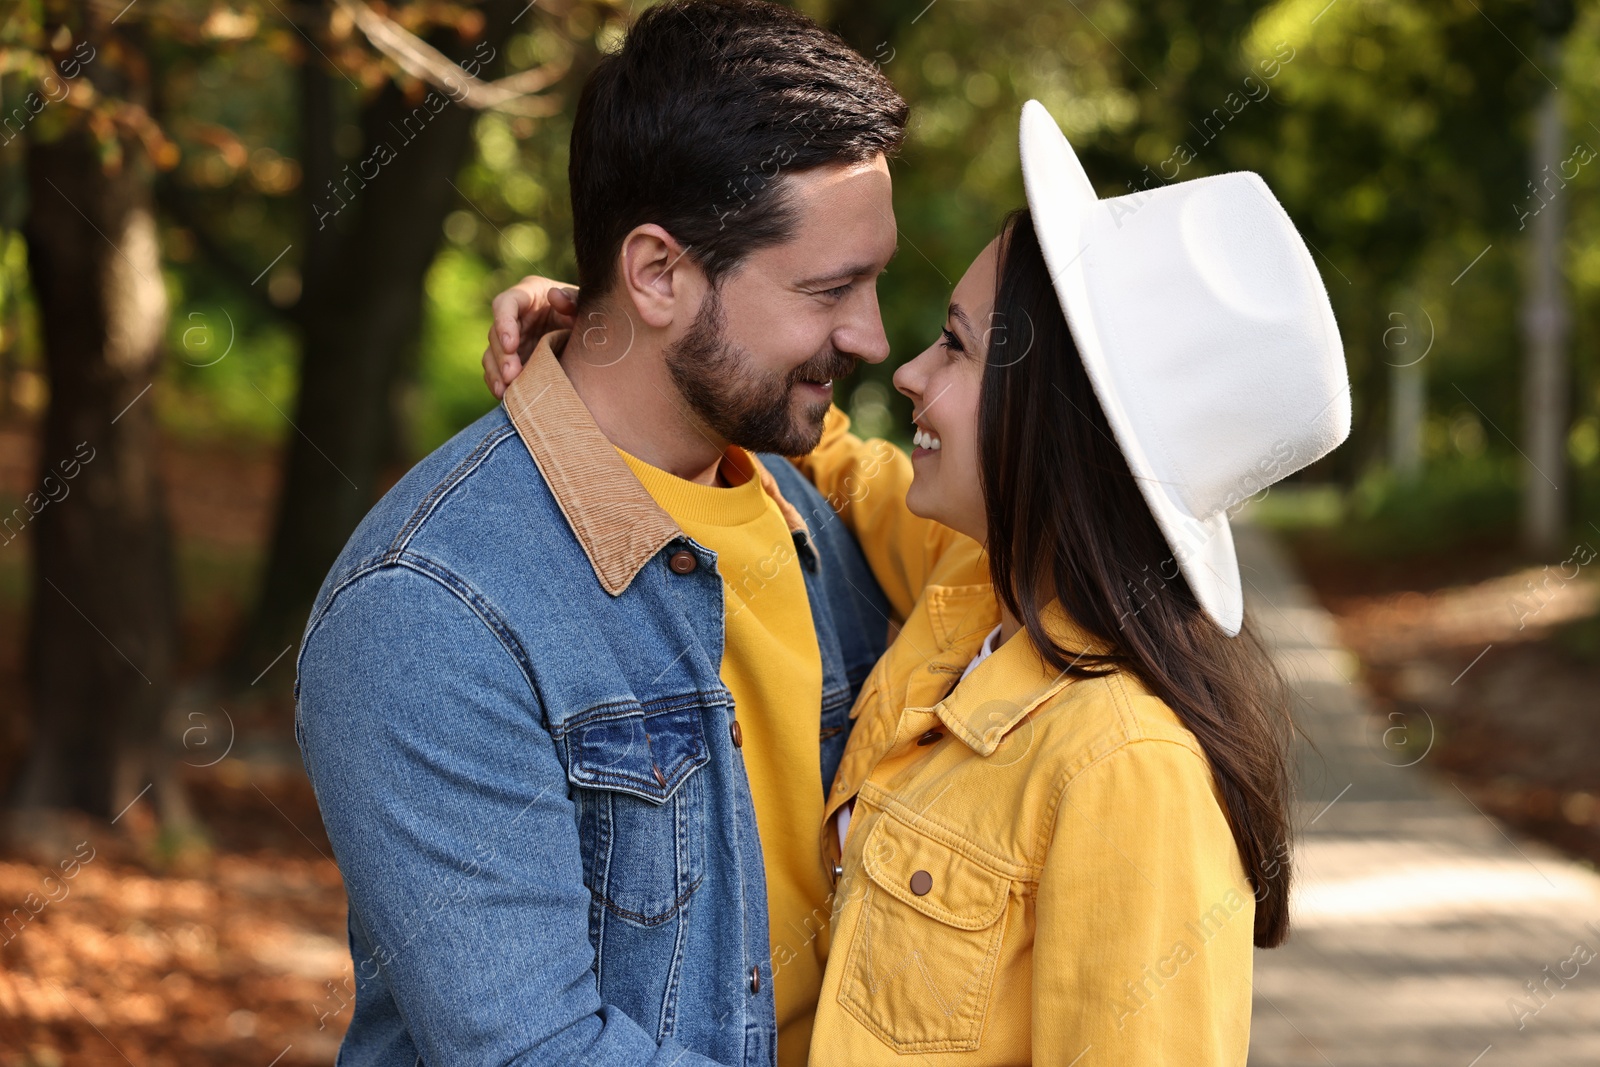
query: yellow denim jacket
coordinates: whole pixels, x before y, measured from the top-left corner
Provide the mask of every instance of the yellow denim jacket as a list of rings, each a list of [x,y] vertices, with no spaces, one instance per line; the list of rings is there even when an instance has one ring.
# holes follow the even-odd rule
[[[1075,1065],[1079,1067],[1216,1067],[1245,1064],[1249,1037],[1254,901],[1203,751],[1170,709],[1125,672],[1089,681],[1064,677],[1045,665],[1024,631],[1002,644],[952,692],[952,686],[1001,616],[980,545],[904,511],[910,461],[892,445],[855,438],[836,411],[816,452],[799,463],[856,532],[904,626],[862,690],[852,715],[857,720],[826,807],[821,848],[842,866],[832,904],[831,945],[812,1041],[812,1065],[894,1063]],[[1046,625],[1067,648],[1084,648],[1088,638],[1052,604]],[[832,817],[852,797],[855,803],[842,858]]]

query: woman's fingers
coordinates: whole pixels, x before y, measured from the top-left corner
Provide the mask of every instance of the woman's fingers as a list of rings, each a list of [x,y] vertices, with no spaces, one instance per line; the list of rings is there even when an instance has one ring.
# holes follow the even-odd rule
[[[571,326],[577,311],[578,289],[569,287],[557,287],[549,290],[549,299],[554,317],[562,321],[562,325],[566,327]]]
[[[517,284],[526,287],[525,291],[529,299],[527,305],[520,310],[521,337],[517,346],[519,350],[532,351],[528,346],[529,339],[535,342],[546,333],[559,329],[571,328],[575,320],[577,289],[560,287],[560,283],[538,277],[530,277]]]
[[[510,288],[496,295],[491,302],[492,318],[489,342],[502,355],[516,351],[521,333],[519,318],[538,302],[534,293],[525,288],[528,282],[536,279],[525,278]]]
[[[483,381],[492,394],[498,399],[503,397],[504,387],[501,383],[497,373],[492,369],[496,366],[494,354],[487,347],[482,357],[483,371]]]
[[[552,330],[571,328],[575,320],[578,291],[553,280],[537,276],[527,276],[494,297],[491,303],[492,321],[489,332],[489,345],[483,357],[486,384],[497,398],[503,396],[505,387],[516,378],[541,337]]]

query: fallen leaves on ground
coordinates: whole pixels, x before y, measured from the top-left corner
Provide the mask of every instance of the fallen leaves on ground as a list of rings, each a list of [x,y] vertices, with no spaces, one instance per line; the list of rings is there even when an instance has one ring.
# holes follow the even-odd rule
[[[1358,658],[1386,736],[1403,745],[1403,755],[1443,771],[1482,809],[1590,863],[1600,863],[1600,558],[1582,543],[1560,561],[1533,565],[1504,550],[1469,551],[1410,561],[1373,562],[1301,546],[1300,559],[1313,586],[1336,619],[1344,643]]]
[[[307,782],[296,769],[264,769],[231,759],[189,777],[189,787],[213,834],[214,851],[170,871],[151,861],[151,843],[126,828],[139,825],[136,806],[118,828],[101,821],[77,820],[59,856],[0,856],[0,1064],[4,1067],[123,1067],[130,1062],[145,1067],[260,1067],[331,1063],[348,1019],[350,962],[345,933],[345,897]]]

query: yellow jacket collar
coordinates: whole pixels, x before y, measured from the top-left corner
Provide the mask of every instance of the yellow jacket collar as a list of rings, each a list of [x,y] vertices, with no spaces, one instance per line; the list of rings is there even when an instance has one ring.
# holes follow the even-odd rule
[[[983,757],[992,754],[1003,739],[1024,718],[1075,680],[1070,674],[1049,667],[1024,629],[1013,636],[982,662],[945,699],[931,709],[954,735]],[[1065,614],[1057,601],[1052,601],[1041,613],[1046,631],[1062,648],[1089,653],[1105,653],[1106,645],[1096,640]],[[974,656],[993,624],[978,636],[963,635],[971,646],[970,652],[963,648],[962,668]]]
[[[604,589],[613,596],[622,594],[643,566],[667,543],[685,535],[673,519],[653,500],[594,421],[556,357],[571,331],[554,331],[541,338],[520,374],[506,390],[503,401],[508,416],[543,476]],[[810,536],[799,512],[780,494],[775,480],[760,459],[749,457],[767,495],[775,501],[793,535]]]

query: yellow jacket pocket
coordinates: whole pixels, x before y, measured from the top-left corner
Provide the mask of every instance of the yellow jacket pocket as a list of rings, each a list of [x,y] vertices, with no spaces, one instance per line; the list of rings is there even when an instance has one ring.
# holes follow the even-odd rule
[[[1011,880],[885,811],[876,819],[864,844],[862,868],[869,878],[845,965],[839,1001],[854,1017],[898,1052],[971,1051],[979,1047],[1004,930]]]

